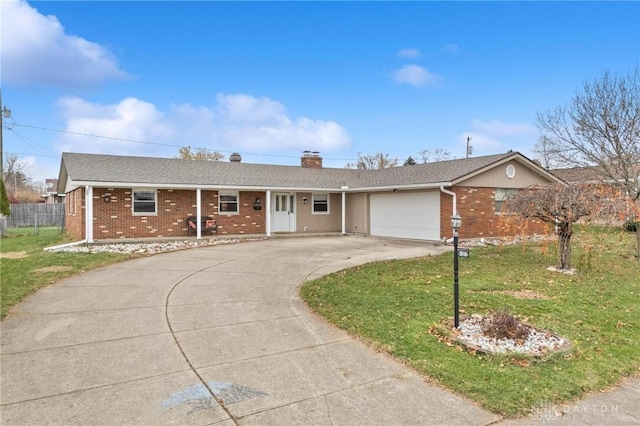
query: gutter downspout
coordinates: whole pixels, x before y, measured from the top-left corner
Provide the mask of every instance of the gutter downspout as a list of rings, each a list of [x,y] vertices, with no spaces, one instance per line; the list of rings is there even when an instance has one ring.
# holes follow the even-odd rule
[[[342,235],[346,235],[346,194],[345,190],[348,189],[348,186],[344,186],[340,189],[343,189],[341,196],[341,231]]]
[[[272,222],[271,224],[272,219],[271,210],[271,190],[267,190],[266,192],[265,213],[265,227],[266,235],[267,237],[271,237],[272,231],[271,232],[272,226]]]
[[[49,247],[45,247],[43,250],[44,252],[53,251],[57,251],[64,248],[77,246],[85,244],[88,244],[87,240],[83,238],[83,240],[75,242],[67,243],[59,245]]]
[[[87,184],[85,187],[85,240],[89,243],[94,243],[93,226],[93,186]]]
[[[440,188],[441,191],[453,197],[453,209],[452,216],[456,214],[457,214],[456,194],[453,192],[446,189],[445,189],[443,185],[441,185]]]
[[[196,191],[196,239],[202,239],[202,228],[201,209],[202,211],[201,204],[201,188],[197,188]]]

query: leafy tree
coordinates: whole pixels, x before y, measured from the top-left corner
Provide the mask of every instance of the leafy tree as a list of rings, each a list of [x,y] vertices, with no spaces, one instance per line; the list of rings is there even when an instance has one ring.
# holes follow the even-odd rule
[[[623,77],[606,70],[600,78],[585,82],[581,89],[577,91],[570,103],[545,112],[539,112],[537,116],[538,126],[543,134],[548,154],[552,160],[568,167],[584,167],[591,172],[593,179],[619,188],[626,193],[637,208],[640,201],[640,66]],[[637,257],[640,261],[640,227],[637,227]]]
[[[433,162],[438,162],[447,160],[451,158],[451,153],[445,149],[441,148],[437,148],[433,150],[426,149],[419,151],[418,155],[422,164]]]
[[[403,166],[411,165],[415,165],[417,164],[415,160],[411,157],[413,156],[410,156],[404,161]]]
[[[533,186],[508,196],[506,204],[507,212],[516,213],[526,218],[535,218],[555,226],[559,244],[559,270],[571,270],[571,248],[570,243],[573,232],[572,225],[580,219],[588,221],[600,217],[610,217],[619,215],[624,209],[625,200],[621,193],[609,185],[580,183],[567,185],[561,184],[542,186]]]
[[[6,221],[4,216],[10,216],[10,206],[7,195],[5,185],[3,179],[0,179],[1,188],[0,189],[0,236],[4,237],[6,233]]]
[[[174,158],[193,160],[218,161],[225,161],[225,155],[217,151],[210,151],[204,148],[199,148],[193,152],[190,146],[186,147],[179,147],[178,155]]]
[[[357,164],[349,163],[344,167],[349,168],[356,168],[366,170],[371,170],[391,168],[396,167],[400,161],[396,158],[390,158],[389,154],[378,153],[371,155],[365,155],[360,157]]]

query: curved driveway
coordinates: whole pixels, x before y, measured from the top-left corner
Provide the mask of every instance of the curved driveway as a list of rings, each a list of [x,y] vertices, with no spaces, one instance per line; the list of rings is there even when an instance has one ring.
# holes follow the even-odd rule
[[[313,237],[305,238],[283,238],[178,251],[130,261],[87,272],[42,289],[20,304],[11,316],[1,323],[1,424],[116,424],[263,425],[486,424],[499,419],[470,403],[422,380],[417,374],[385,356],[376,352],[312,315],[298,297],[297,288],[305,280],[373,260],[413,257],[450,249],[417,243],[358,237]]]

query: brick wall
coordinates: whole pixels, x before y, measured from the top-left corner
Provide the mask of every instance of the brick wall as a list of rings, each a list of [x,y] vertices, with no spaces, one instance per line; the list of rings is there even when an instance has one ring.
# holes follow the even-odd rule
[[[190,216],[196,216],[196,190],[181,190],[161,189],[157,190],[157,215],[132,215],[132,190],[119,188],[93,188],[94,224],[94,239],[140,238],[153,237],[187,237],[188,233],[186,218]],[[265,234],[265,210],[253,210],[255,199],[260,197],[263,207],[265,202],[265,192],[239,192],[239,214],[232,215],[218,214],[218,191],[203,191],[201,193],[201,216],[214,216],[218,225],[218,235]],[[83,225],[79,228],[74,224],[70,227],[68,222],[67,228],[74,236],[78,233],[83,236]],[[80,221],[84,216],[84,207]]]
[[[262,234],[266,233],[266,216],[265,209],[266,203],[265,199],[266,195],[264,192],[240,192],[239,209],[240,215],[228,215],[220,214],[215,216],[218,227],[218,235],[258,234]],[[260,198],[262,206],[262,210],[254,210],[253,207],[256,198]],[[215,209],[217,213],[217,192],[214,196],[215,202]]]
[[[94,239],[140,238],[147,237],[186,237],[188,233],[186,222],[187,216],[196,216],[196,192],[191,190],[171,190],[163,189],[157,191],[157,215],[139,216],[132,215],[132,189],[94,188],[93,192],[94,214]],[[452,190],[457,194],[457,209],[463,220],[460,237],[464,238],[497,237],[511,235],[521,235],[544,234],[549,226],[541,221],[508,217],[509,223],[504,220],[506,216],[495,213],[495,188],[456,187]],[[239,214],[227,215],[218,213],[218,191],[202,191],[202,216],[214,216],[218,225],[218,235],[264,234],[266,231],[265,192],[239,192]],[[65,199],[66,228],[68,233],[78,239],[84,238],[84,188],[79,188],[68,193]],[[440,197],[441,211],[440,235],[448,238],[452,236],[450,221],[452,209],[452,197],[442,192]],[[254,210],[253,205],[257,197],[261,199],[262,210]],[[109,201],[105,201],[107,195]]]
[[[457,209],[462,219],[462,226],[459,232],[460,238],[502,237],[504,236],[546,234],[549,225],[537,219],[526,219],[515,216],[496,214],[495,205],[495,188],[469,187],[454,187],[453,191],[457,196]],[[440,227],[442,236],[450,238],[453,232],[450,223],[452,211],[452,197],[441,192],[441,222]]]
[[[306,168],[320,168],[320,170],[323,166],[323,158],[315,154],[307,154],[302,157],[301,158],[301,167]]]
[[[66,232],[76,239],[81,240],[84,238],[85,220],[84,188],[78,188],[66,194],[65,201],[65,224]]]

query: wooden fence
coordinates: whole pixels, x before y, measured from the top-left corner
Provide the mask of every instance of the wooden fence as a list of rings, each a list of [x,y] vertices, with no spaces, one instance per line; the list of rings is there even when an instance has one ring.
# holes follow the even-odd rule
[[[33,204],[11,204],[11,213],[6,219],[7,228],[30,227],[36,227],[55,226],[64,227],[65,203],[53,203],[49,204],[41,203],[35,203]]]

